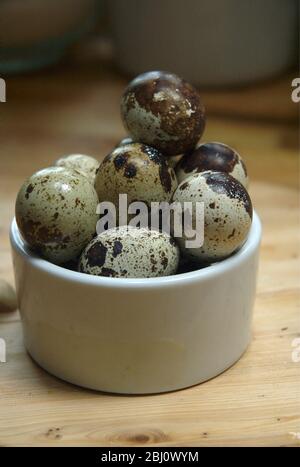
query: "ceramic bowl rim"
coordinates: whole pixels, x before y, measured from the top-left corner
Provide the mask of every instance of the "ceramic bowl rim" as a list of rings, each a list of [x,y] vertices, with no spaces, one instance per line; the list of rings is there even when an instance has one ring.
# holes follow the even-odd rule
[[[175,286],[209,280],[235,268],[250,256],[258,249],[261,238],[261,222],[256,212],[253,212],[253,219],[249,234],[243,246],[235,253],[231,256],[221,261],[204,268],[194,271],[168,276],[153,278],[114,278],[94,276],[71,270],[55,265],[31,252],[25,244],[21,237],[15,217],[12,222],[10,232],[10,240],[12,248],[20,254],[33,268],[38,269],[48,275],[54,276],[58,279],[89,286],[94,286],[100,288],[126,288],[130,289],[141,288],[159,288],[169,286]]]

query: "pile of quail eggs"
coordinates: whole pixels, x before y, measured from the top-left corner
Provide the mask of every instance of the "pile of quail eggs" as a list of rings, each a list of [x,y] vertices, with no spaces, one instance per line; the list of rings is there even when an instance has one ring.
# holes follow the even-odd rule
[[[252,204],[247,190],[248,180],[245,164],[237,152],[225,144],[217,142],[199,143],[205,128],[205,110],[198,92],[194,87],[174,74],[157,71],[142,74],[130,82],[121,99],[121,115],[128,134],[100,163],[94,158],[86,155],[75,154],[62,157],[50,167],[36,172],[22,186],[16,199],[16,219],[19,230],[25,242],[31,250],[52,263],[77,270],[82,273],[110,277],[144,278],[166,276],[201,268],[227,257],[237,251],[246,240],[252,222]],[[187,248],[184,233],[178,238],[174,238],[162,230],[123,226],[111,228],[97,235],[96,226],[98,220],[97,207],[99,202],[110,201],[118,208],[119,194],[127,194],[128,202],[142,201],[149,206],[151,202],[196,202],[204,202],[204,242],[200,248]]]

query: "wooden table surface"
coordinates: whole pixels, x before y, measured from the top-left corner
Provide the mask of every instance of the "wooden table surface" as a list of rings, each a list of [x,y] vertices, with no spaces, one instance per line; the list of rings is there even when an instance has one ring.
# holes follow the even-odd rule
[[[281,80],[235,91],[203,91],[203,98],[208,107],[208,123],[204,140],[221,140],[237,148],[245,158],[251,177],[251,193],[254,205],[263,222],[263,234],[257,295],[254,312],[253,339],[248,351],[237,364],[220,376],[206,383],[184,390],[162,395],[129,397],[97,393],[69,385],[51,376],[35,365],[24,350],[19,312],[0,315],[0,336],[7,342],[7,363],[0,363],[0,446],[22,445],[173,446],[267,446],[295,446],[300,444],[300,363],[292,362],[293,342],[299,335],[299,248],[298,147],[297,106],[290,101],[290,77]],[[116,73],[110,62],[99,57],[92,61],[92,54],[79,59],[76,54],[62,66],[33,75],[11,78],[7,81],[7,102],[0,105],[0,277],[13,281],[8,235],[9,224],[13,216],[15,195],[24,178],[38,169],[50,165],[59,155],[75,152],[90,153],[101,159],[124,134],[119,115],[119,99],[126,80]]]

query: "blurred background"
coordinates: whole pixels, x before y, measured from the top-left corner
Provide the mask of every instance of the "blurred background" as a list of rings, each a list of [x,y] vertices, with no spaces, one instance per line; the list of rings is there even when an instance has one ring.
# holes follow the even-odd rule
[[[297,54],[298,0],[243,0],[110,0],[1,0],[0,10],[1,26],[1,52],[0,73],[7,74],[38,69],[56,62],[65,54],[68,48],[92,30],[97,31],[98,37],[105,36],[114,44],[113,58],[115,65],[126,74],[133,75],[149,69],[167,69],[175,72],[198,85],[217,86],[247,84],[274,76],[296,64]]]
[[[49,166],[62,155],[77,153],[89,154],[101,160],[125,134],[120,117],[119,105],[121,95],[130,78],[141,72],[162,69],[177,73],[197,86],[207,109],[207,124],[203,140],[223,142],[238,150],[246,163],[250,177],[250,195],[263,224],[263,238],[254,324],[255,340],[241,367],[249,382],[244,389],[245,408],[249,400],[249,414],[232,397],[230,408],[243,423],[248,417],[251,421],[247,428],[252,440],[258,439],[260,444],[274,442],[284,446],[291,441],[287,432],[296,430],[292,423],[297,403],[285,400],[292,391],[283,382],[296,381],[297,368],[290,360],[291,339],[299,333],[299,106],[291,100],[293,78],[299,77],[299,0],[0,0],[0,78],[6,79],[6,103],[0,102],[0,277],[13,283],[13,277],[8,236],[16,195],[25,178],[41,168]],[[6,392],[13,395],[16,414],[10,424],[17,431],[22,428],[19,440],[31,440],[34,435],[30,409],[20,423],[18,416],[19,401],[24,398],[24,388],[31,393],[30,382],[34,375],[40,382],[43,377],[30,363],[23,350],[18,316],[14,314],[0,317],[1,334],[10,340],[14,371],[9,373],[11,366],[5,366],[11,386]],[[153,416],[148,405],[142,407],[132,419],[132,429],[143,429],[145,416],[150,424]],[[117,424],[129,425],[122,408],[114,420],[106,419],[106,425],[112,432],[118,429]],[[212,382],[205,393],[205,385],[198,389],[206,406],[196,420],[207,416],[206,403],[216,382]],[[210,442],[223,440],[216,418],[208,430]],[[76,442],[86,442],[80,423],[75,431]],[[243,436],[243,432],[228,430],[229,443]],[[71,411],[65,415],[64,423],[74,426]],[[187,419],[184,429],[188,433],[196,423]],[[49,410],[40,404],[38,408],[40,418]],[[165,418],[173,417],[173,404]],[[52,382],[54,388],[61,388],[62,383]],[[142,399],[133,401],[134,411]],[[71,389],[63,386],[66,397]],[[20,381],[15,381],[15,374],[20,374]],[[105,436],[101,428],[97,436]],[[3,443],[10,442],[8,434]]]

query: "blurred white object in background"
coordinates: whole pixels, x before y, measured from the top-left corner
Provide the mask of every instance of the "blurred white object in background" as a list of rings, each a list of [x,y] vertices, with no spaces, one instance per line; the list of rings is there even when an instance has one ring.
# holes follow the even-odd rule
[[[108,4],[112,25],[117,63],[125,73],[136,74],[151,69],[159,69],[170,70],[199,85],[235,85],[248,83],[275,75],[283,71],[297,61],[297,26],[298,0],[142,0],[109,0]]]
[[[0,73],[4,74],[38,68],[54,62],[59,59],[67,47],[88,31],[95,21],[97,0],[0,0]]]

